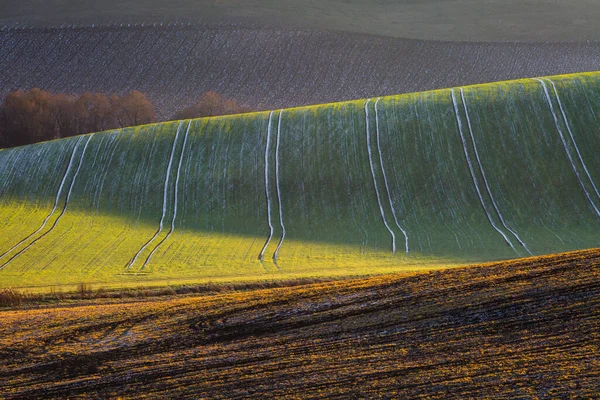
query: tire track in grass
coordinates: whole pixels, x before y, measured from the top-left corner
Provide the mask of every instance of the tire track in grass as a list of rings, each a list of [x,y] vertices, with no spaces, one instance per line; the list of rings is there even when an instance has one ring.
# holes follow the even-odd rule
[[[555,84],[552,80],[547,78],[546,80],[551,83],[556,98],[562,115],[570,137],[572,141],[578,157],[591,184],[597,197],[600,199],[600,193],[597,188],[585,163],[577,145],[576,141],[569,122],[565,111],[564,110],[562,103]]]
[[[163,229],[163,225],[166,214],[169,183],[171,170],[175,151],[181,128],[183,121],[180,121],[177,130],[173,144],[168,165],[166,175],[163,193],[163,202],[162,213],[161,218],[159,224],[159,228],[150,240],[149,240],[142,246],[131,260],[127,264],[125,268],[127,272],[130,270],[137,260],[142,252],[156,239]]]
[[[593,208],[597,216],[600,217],[600,211],[596,205],[584,184],[581,176],[574,162],[573,157],[569,151],[567,143],[560,125],[558,117],[556,113],[545,81],[538,78],[534,78],[542,85],[547,103],[549,107],[554,120],[555,126],[558,132],[566,154],[580,185],[581,186],[588,201]],[[588,172],[575,143],[575,145],[580,161],[584,167],[587,173]],[[564,116],[567,127],[569,127],[565,116]],[[592,180],[592,185],[595,187]],[[561,104],[557,97],[559,104]],[[559,95],[555,92],[557,96]]]
[[[418,230],[422,232],[424,236],[430,251],[432,250],[431,241],[428,232],[423,228],[417,215],[416,208],[411,196],[407,196],[406,199],[402,199],[401,203],[405,210],[404,215],[407,216],[411,214]],[[414,93],[412,107],[408,113],[407,118],[415,117],[417,122],[416,125],[416,131],[419,137],[419,142],[422,147],[426,143],[423,138],[422,128],[420,124],[421,121],[419,112],[417,108],[418,96]],[[407,191],[405,182],[409,179],[406,174],[405,169],[397,170],[394,162],[390,162],[390,166],[392,179],[395,177],[395,185],[399,188],[403,186]],[[415,238],[412,239],[412,243],[417,243],[416,248],[425,251],[425,243],[421,243],[419,233],[415,231],[414,234]],[[390,107],[392,116],[390,119],[393,121],[402,121],[402,116],[398,113],[399,107]],[[404,140],[402,135],[396,135],[396,145],[401,151],[409,149],[404,142],[399,141]],[[392,145],[392,136],[388,145]],[[401,177],[399,181],[397,177]]]
[[[370,137],[370,132],[369,115],[368,106],[372,99],[368,99],[365,103],[365,110],[366,132],[367,147],[372,178],[382,220],[386,228],[389,232],[392,238],[392,253],[396,253],[396,242],[395,235],[393,231],[388,224],[383,207],[378,187],[377,182],[373,160]]]
[[[267,132],[267,136],[265,152],[265,191],[267,203],[267,214],[268,224],[270,232],[268,237],[258,257],[258,259],[266,270],[266,267],[264,267],[264,254],[269,244],[272,239],[274,233],[274,229],[271,218],[271,205],[269,193],[269,159],[270,139],[272,127],[272,119],[274,113],[272,110],[269,115],[269,120]]]
[[[69,227],[57,236],[53,237],[51,241],[46,246],[46,248],[53,249],[59,248],[61,244],[70,243],[64,247],[68,249],[73,247],[73,243],[79,243],[86,238],[85,234],[89,229],[80,230],[76,238],[69,240],[69,232],[75,227],[75,221],[72,221]],[[46,232],[37,239],[29,247],[52,232],[58,224],[64,213],[66,213],[68,204],[75,181],[83,164],[83,160],[86,153],[88,144],[94,134],[91,134],[83,150],[78,167],[74,175],[73,180],[68,193],[64,209],[54,223],[50,230]],[[30,259],[29,261],[24,263],[19,270],[22,276],[37,265],[37,273],[43,271],[51,264],[61,256],[60,252],[44,264],[40,264],[41,260],[37,258]],[[59,274],[64,267],[63,267],[57,271]],[[88,225],[92,222],[90,221],[86,221]],[[51,252],[47,252],[47,256]]]
[[[78,175],[81,169],[86,152],[90,141],[95,134],[93,133],[87,137],[87,140],[82,152],[80,159],[69,188],[62,211],[52,225],[50,229],[31,242],[31,243],[14,255],[7,261],[4,264],[0,265],[0,270],[4,269],[7,265],[34,245],[40,240],[52,232],[55,228],[60,220],[67,210],[69,200]],[[46,219],[41,227],[33,234],[19,243],[20,244],[35,234],[42,230],[45,225],[56,210],[57,203],[60,196],[60,192],[63,186],[62,182],[59,190],[59,194],[57,197],[57,201],[54,208],[51,213]],[[84,139],[81,136],[78,140],[71,158],[71,161],[78,147]],[[70,163],[64,178],[62,179],[64,184],[65,179],[72,164]]]
[[[140,270],[142,271],[144,270],[154,254],[158,249],[170,236],[173,232],[175,228],[175,223],[177,215],[178,203],[178,190],[183,157],[184,157],[189,133],[192,122],[190,119],[185,135],[183,146],[180,155],[176,178],[174,196],[174,209],[173,216],[170,229],[166,236],[159,242],[151,252],[145,261]]]
[[[405,238],[405,253],[408,254],[409,252],[409,248],[408,235],[406,231],[400,224],[398,221],[395,208],[394,207],[392,199],[383,160],[381,147],[380,142],[379,114],[379,111],[377,106],[381,98],[378,98],[375,103],[374,107],[375,109],[376,125],[377,141],[377,145],[379,153],[379,157],[385,185],[388,198],[394,220],[396,225],[402,232]]]
[[[54,206],[50,213],[47,216],[40,227],[35,231],[23,239],[1,255],[0,254],[0,259],[1,259],[14,250],[22,244],[38,233],[44,229],[49,220],[55,213],[59,203],[62,192],[66,183],[67,178],[72,168],[75,157],[76,152],[79,146],[81,139],[80,137],[74,147],[66,170],[64,174],[56,196]],[[1,270],[7,264],[3,264],[0,268]]]
[[[283,110],[280,110],[279,115],[277,134],[275,159],[276,165],[275,169],[276,175],[276,190],[277,195],[279,210],[280,224],[282,228],[282,236],[275,251],[273,255],[273,261],[278,269],[280,269],[277,263],[277,259],[279,251],[283,244],[286,234],[286,229],[283,220],[282,202],[281,198],[280,181],[279,169],[280,171],[279,155],[281,128]]]
[[[24,147],[20,147],[11,152],[8,153],[7,160],[3,160],[3,165],[4,167],[0,175],[4,178],[0,185],[0,194],[4,193],[8,188],[10,183],[14,180],[14,176],[16,172],[15,168],[19,163],[20,158],[25,154]],[[0,149],[0,151],[5,151],[4,149]]]
[[[464,110],[466,115],[469,133],[476,157],[476,161],[477,163],[485,184],[486,190],[491,200],[493,206],[501,222],[505,229],[512,233],[517,240],[525,249],[529,254],[533,256],[533,254],[525,243],[518,235],[515,231],[508,227],[498,206],[494,198],[483,168],[476,144],[474,137],[472,126],[466,101],[463,88],[460,88],[460,92]]]
[[[472,179],[480,201],[481,205],[484,210],[488,220],[492,226],[504,239],[507,244],[514,250],[517,255],[520,255],[505,233],[500,230],[494,222],[485,204],[481,190],[479,187],[473,166],[467,150],[467,143],[463,131],[463,124],[460,118],[458,106],[455,91],[455,89],[451,89],[451,95],[458,127],[458,129],[463,147],[464,152]]]

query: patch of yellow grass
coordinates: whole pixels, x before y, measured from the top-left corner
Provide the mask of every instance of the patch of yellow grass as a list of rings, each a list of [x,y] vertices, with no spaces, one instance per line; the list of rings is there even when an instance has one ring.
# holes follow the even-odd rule
[[[156,286],[191,283],[220,283],[351,276],[362,276],[395,272],[411,272],[452,267],[458,265],[458,261],[446,260],[429,256],[390,254],[388,250],[360,249],[349,245],[286,240],[279,254],[278,266],[267,256],[263,265],[257,259],[266,238],[187,230],[174,232],[155,253],[146,267],[141,268],[154,245],[149,246],[128,270],[126,266],[139,250],[156,232],[158,224],[129,220],[116,216],[68,211],[51,232],[5,266],[0,275],[0,288],[31,288],[66,287],[70,289],[83,282],[105,287]],[[40,209],[28,215],[27,224],[20,225],[21,218],[14,218],[2,228],[11,233],[10,237],[3,237],[2,246],[7,249],[38,228],[49,210]],[[2,215],[25,212],[21,205],[11,204],[0,207]],[[167,227],[152,244],[158,244],[167,234]],[[48,231],[56,217],[51,218],[40,234]],[[29,241],[2,259],[3,264]],[[278,243],[271,243],[266,254],[271,254]]]

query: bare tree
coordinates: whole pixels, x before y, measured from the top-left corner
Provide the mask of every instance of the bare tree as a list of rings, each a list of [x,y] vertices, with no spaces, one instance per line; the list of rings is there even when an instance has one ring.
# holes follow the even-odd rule
[[[0,145],[8,147],[29,144],[52,139],[105,130],[113,128],[137,125],[155,122],[155,114],[153,105],[143,94],[137,91],[133,91],[122,97],[114,96],[109,99],[103,94],[85,93],[78,97],[62,94],[55,94],[35,88],[26,92],[22,91],[12,92],[6,95],[3,102],[0,106]]]
[[[145,95],[138,91],[134,90],[122,97],[113,96],[110,101],[112,107],[115,112],[116,119],[120,127],[140,125],[149,123],[155,121],[155,112],[152,104]]]
[[[224,115],[237,114],[251,111],[251,109],[245,106],[241,105],[235,100],[225,99],[218,93],[211,91],[209,91],[200,96],[200,97],[196,103],[176,113],[172,118],[176,120]]]

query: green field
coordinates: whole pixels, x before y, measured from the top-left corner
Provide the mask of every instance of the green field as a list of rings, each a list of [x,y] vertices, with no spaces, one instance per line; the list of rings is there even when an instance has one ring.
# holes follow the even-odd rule
[[[441,40],[480,41],[520,41],[527,42],[600,40],[597,24],[600,14],[600,4],[589,0],[568,0],[558,1],[536,0],[490,0],[483,2],[479,0],[385,0],[371,1],[349,0],[172,0],[168,2],[161,0],[103,0],[92,3],[63,0],[3,0],[0,4],[0,26],[19,24],[39,26],[56,26],[76,24],[97,25],[111,23],[121,24],[174,22],[178,21],[208,23],[220,22],[249,23],[260,25],[297,25],[303,27],[364,33],[406,38]]]
[[[358,275],[443,268],[460,264],[545,254],[597,246],[600,229],[600,169],[598,123],[600,72],[506,82],[270,112],[172,122],[99,133],[0,151],[0,287],[33,287],[87,283],[111,285],[276,279]]]

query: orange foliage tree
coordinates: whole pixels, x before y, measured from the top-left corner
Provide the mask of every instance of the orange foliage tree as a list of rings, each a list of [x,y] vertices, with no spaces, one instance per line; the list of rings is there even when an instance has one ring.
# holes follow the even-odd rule
[[[122,127],[155,122],[156,118],[153,105],[143,94],[137,91],[133,91],[123,96],[113,96],[109,99],[103,94],[85,93],[79,97],[62,94],[55,94],[35,88],[28,91],[15,91],[6,95],[3,102],[0,106],[0,145],[7,147],[23,145],[64,137]]]
[[[196,103],[176,113],[173,118],[176,120],[223,115],[237,114],[252,111],[251,109],[246,106],[240,104],[235,100],[223,98],[220,94],[212,91],[209,91],[200,96]]]

